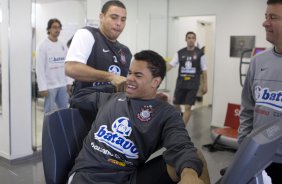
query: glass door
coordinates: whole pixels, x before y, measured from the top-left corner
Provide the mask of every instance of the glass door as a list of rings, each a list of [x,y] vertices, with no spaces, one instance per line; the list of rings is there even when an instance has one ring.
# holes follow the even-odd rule
[[[59,38],[59,40],[66,44],[68,40],[72,37],[76,30],[80,28],[85,26],[86,14],[86,0],[82,0],[78,1],[73,0],[65,1],[61,0],[57,1],[51,0],[33,0],[32,3],[32,51],[33,49],[32,58],[32,80],[31,78],[32,84],[32,129],[33,151],[40,150],[42,145],[42,130],[44,115],[44,99],[38,95],[38,90],[37,86],[36,73],[35,69],[37,60],[36,61],[37,49],[41,42],[48,37],[46,27],[47,29],[47,23],[49,19],[56,18],[60,20],[62,24],[62,29]],[[64,6],[64,9],[60,8]]]

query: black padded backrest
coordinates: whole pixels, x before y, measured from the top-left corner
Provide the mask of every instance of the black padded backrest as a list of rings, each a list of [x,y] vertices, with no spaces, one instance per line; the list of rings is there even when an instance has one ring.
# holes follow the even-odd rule
[[[44,120],[43,126],[42,145],[42,155],[43,165],[46,182],[48,184],[59,184],[66,183],[68,179],[68,174],[73,166],[74,165],[74,161],[80,150],[82,146],[83,140],[89,131],[82,118],[78,110],[79,109],[73,109],[65,109],[59,110],[53,113],[45,115]]]

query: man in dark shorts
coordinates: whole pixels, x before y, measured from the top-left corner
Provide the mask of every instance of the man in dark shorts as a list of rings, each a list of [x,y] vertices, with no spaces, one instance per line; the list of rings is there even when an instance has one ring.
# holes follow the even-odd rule
[[[183,114],[183,119],[186,126],[190,118],[191,112],[191,108],[194,104],[196,100],[196,97],[200,83],[200,79],[201,73],[203,76],[203,85],[202,92],[204,95],[207,91],[207,69],[206,62],[204,54],[200,49],[195,46],[196,38],[196,34],[193,32],[187,32],[186,37],[187,47],[184,48],[178,51],[172,60],[167,65],[167,71],[179,64],[178,75],[174,96],[173,102],[177,109],[181,111],[180,105],[184,105],[185,110]]]

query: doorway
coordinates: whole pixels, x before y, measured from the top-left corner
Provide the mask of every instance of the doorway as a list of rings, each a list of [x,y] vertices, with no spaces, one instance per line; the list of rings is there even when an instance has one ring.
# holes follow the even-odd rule
[[[179,49],[186,47],[185,36],[188,31],[192,31],[196,33],[197,37],[196,46],[200,48],[205,47],[205,55],[207,63],[208,68],[207,73],[208,71],[208,92],[203,97],[203,101],[200,103],[196,103],[194,107],[208,106],[212,106],[213,96],[213,83],[214,75],[215,41],[215,28],[216,16],[185,16],[183,17],[172,17],[169,22],[169,27],[170,29],[168,35],[168,57],[171,58],[174,56]],[[176,83],[176,80],[178,72],[178,67],[174,67],[167,75],[167,88],[170,92],[170,95],[174,96],[173,95]]]

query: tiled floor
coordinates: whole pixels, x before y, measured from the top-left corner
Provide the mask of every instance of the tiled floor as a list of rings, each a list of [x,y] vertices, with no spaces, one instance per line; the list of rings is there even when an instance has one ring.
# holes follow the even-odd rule
[[[194,109],[192,114],[191,119],[187,128],[192,140],[199,149],[201,149],[207,161],[209,171],[212,184],[216,182],[220,177],[219,170],[225,167],[229,164],[233,157],[234,153],[225,151],[211,152],[204,148],[202,150],[202,145],[206,144],[211,142],[210,135],[211,109],[210,107],[201,107]],[[0,184],[43,184],[45,183],[42,163],[39,152],[35,158],[27,161],[23,161],[20,163],[12,164],[8,164],[0,160]]]
[[[202,145],[206,144],[211,143],[210,132],[211,112],[211,108],[209,107],[199,107],[201,108],[194,109],[190,120],[187,129],[190,136],[196,147],[197,147],[202,150],[203,153],[206,159],[210,176],[211,180],[211,183],[214,184],[220,177],[220,170],[223,168],[227,167],[232,160],[234,155],[234,153],[233,152],[225,151],[209,152],[206,148],[202,148]]]
[[[15,164],[8,164],[0,160],[0,183],[3,184],[45,184],[45,182],[42,162],[40,156],[36,156],[34,159]]]

